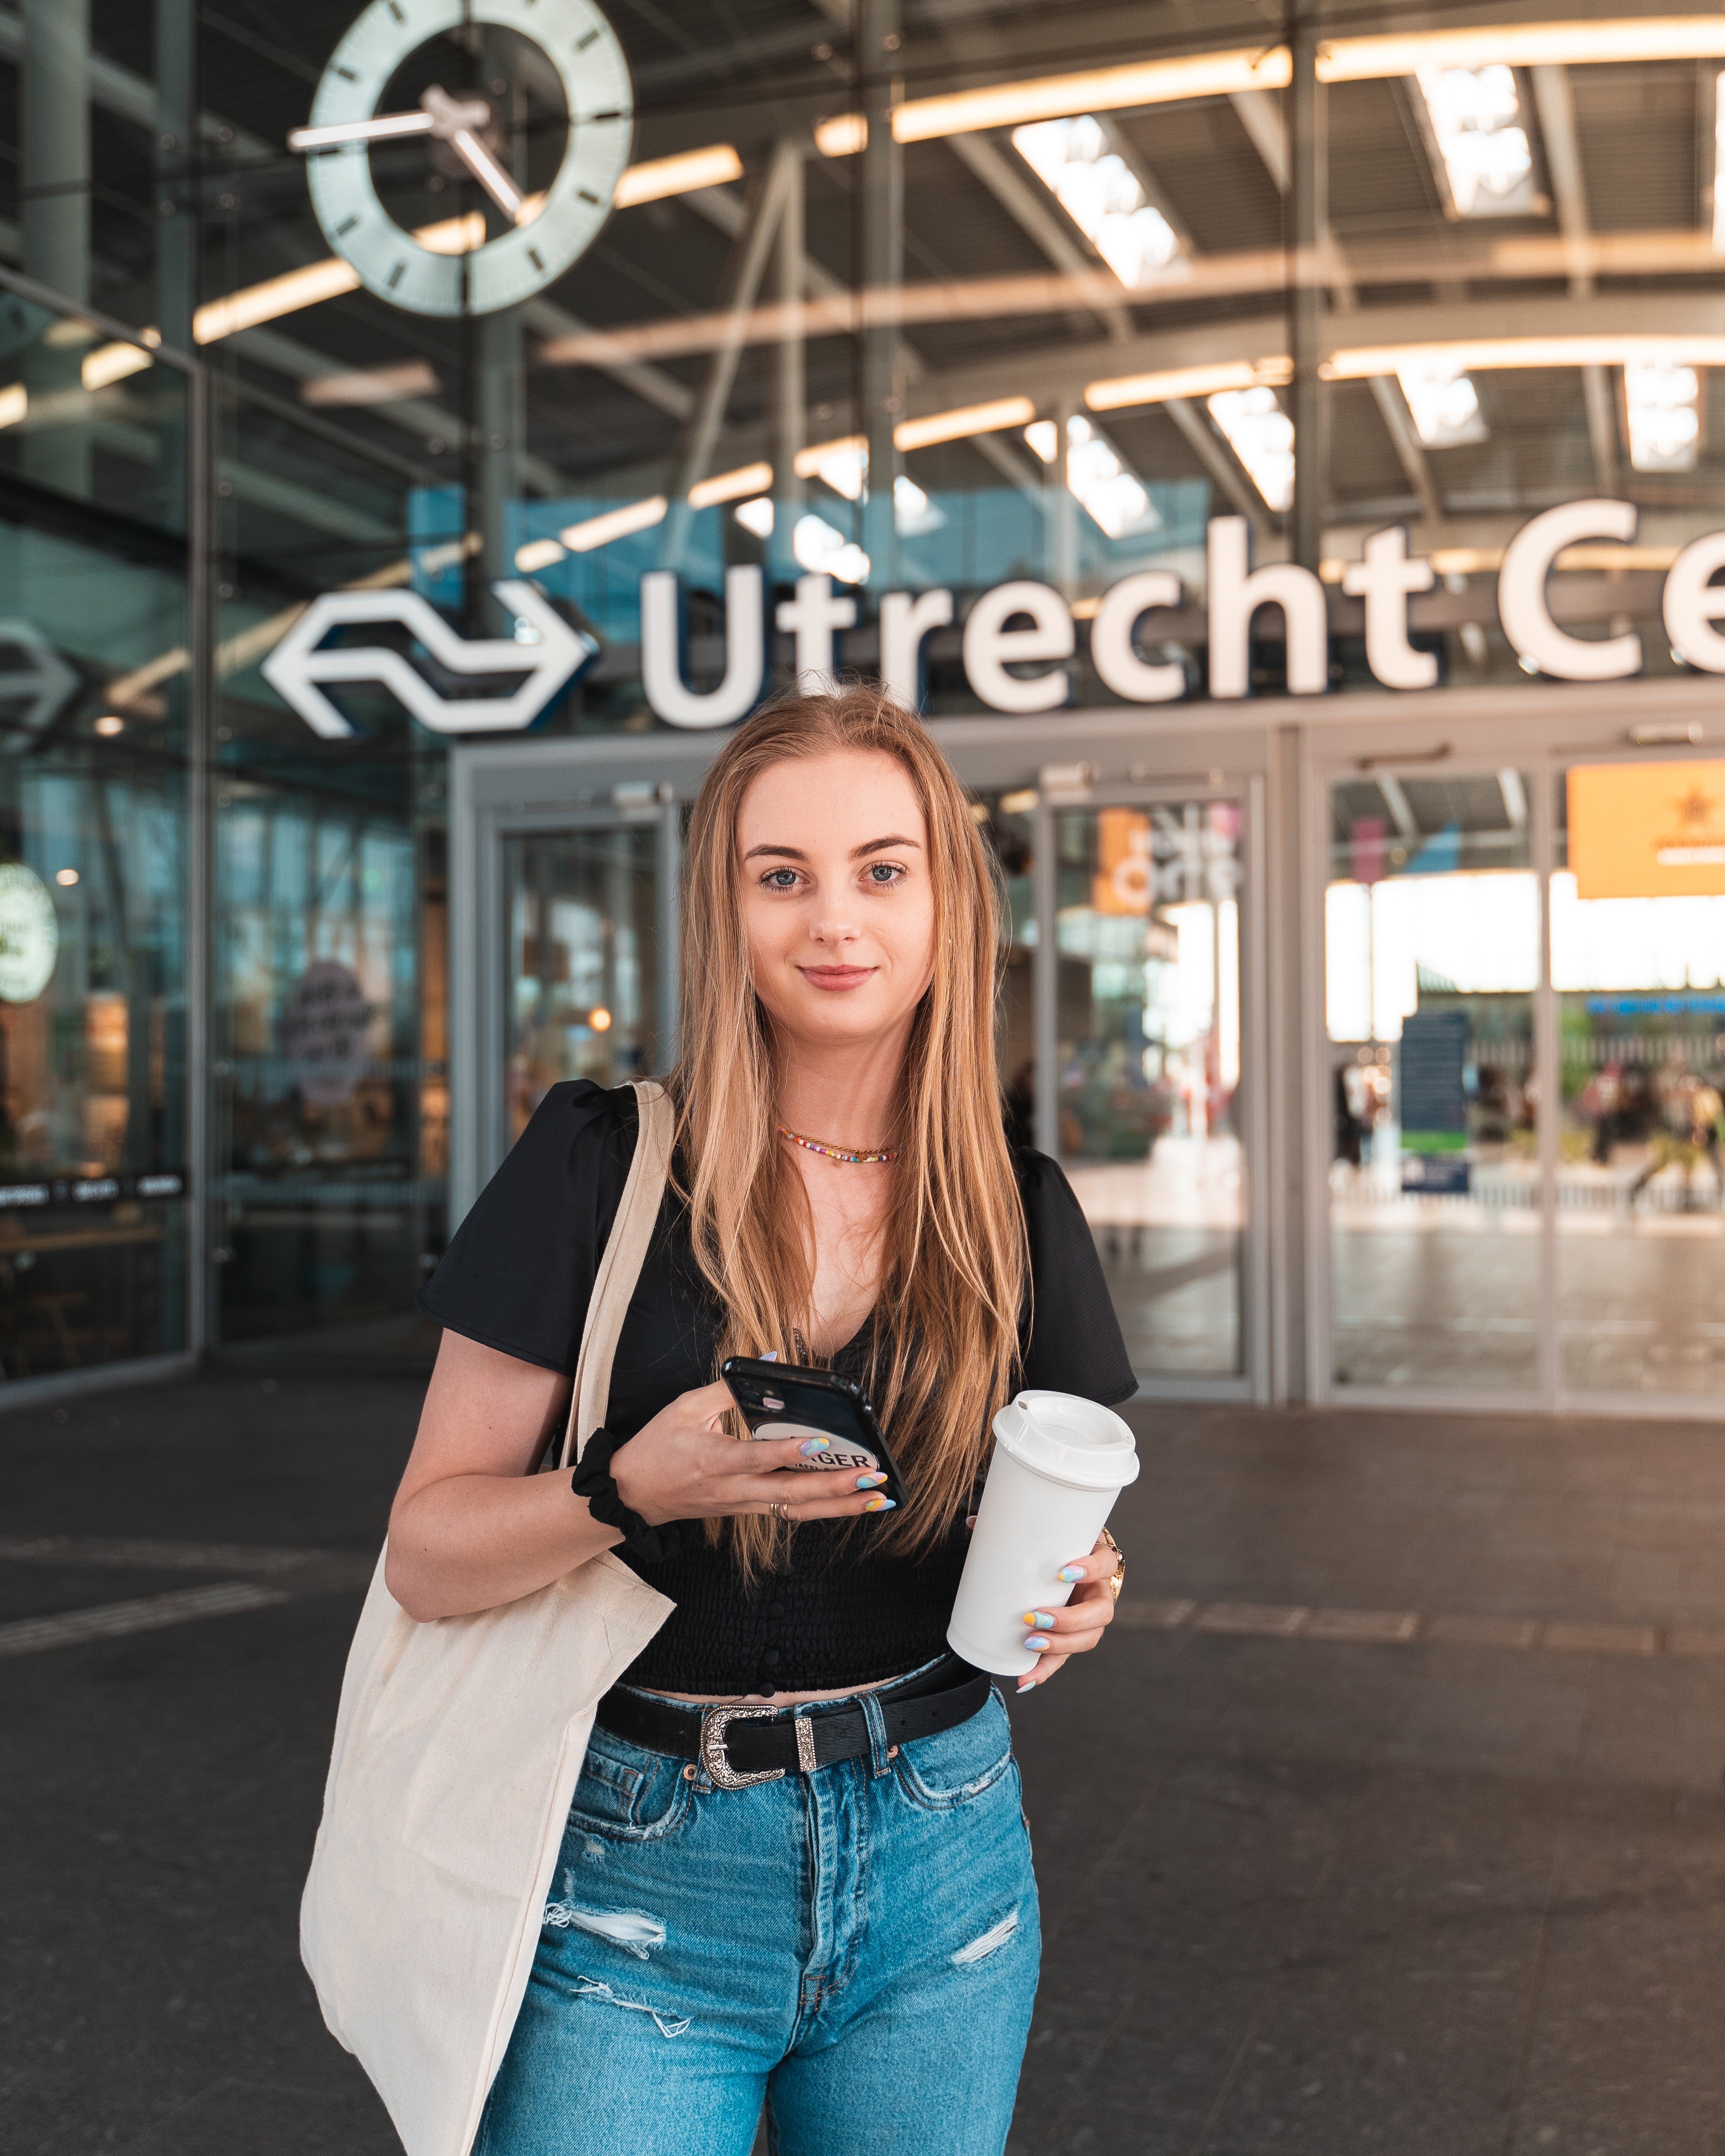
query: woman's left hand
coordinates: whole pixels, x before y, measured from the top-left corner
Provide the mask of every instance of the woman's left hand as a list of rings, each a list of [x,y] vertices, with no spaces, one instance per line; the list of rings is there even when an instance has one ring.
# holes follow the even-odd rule
[[[1066,1604],[1017,1613],[1025,1624],[1025,1645],[1040,1654],[1038,1667],[1019,1680],[1017,1688],[1020,1694],[1047,1681],[1072,1655],[1091,1650],[1099,1645],[1115,1614],[1116,1599],[1110,1582],[1120,1559],[1106,1539],[1100,1537],[1091,1553],[1063,1568],[1058,1584],[1065,1584],[1076,1574],[1078,1580]]]

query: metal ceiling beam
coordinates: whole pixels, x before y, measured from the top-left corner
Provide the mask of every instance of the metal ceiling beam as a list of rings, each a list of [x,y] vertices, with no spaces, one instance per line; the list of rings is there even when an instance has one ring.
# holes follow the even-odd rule
[[[1209,475],[1240,513],[1248,517],[1260,540],[1269,536],[1273,527],[1267,506],[1207,419],[1189,399],[1169,399],[1163,408],[1201,461]]]
[[[599,370],[670,418],[685,423],[694,408],[695,394],[687,386],[651,362],[621,359],[603,365]],[[550,338],[591,333],[592,326],[553,302],[541,298],[526,303],[523,315],[527,327],[541,336]]]
[[[665,560],[670,564],[680,557],[690,516],[688,490],[707,475],[735,381],[744,344],[743,327],[756,302],[788,192],[803,180],[801,151],[787,142],[778,146],[761,184],[747,228],[736,243],[727,275],[734,333],[713,352],[701,395],[690,419],[665,533]]]
[[[1443,505],[1399,381],[1393,375],[1370,377],[1369,386],[1408,481],[1420,499],[1424,514],[1434,526],[1443,522]]]
[[[1028,182],[990,137],[982,134],[965,134],[949,138],[948,146],[1055,266],[1066,271],[1091,271],[1096,266],[1047,205],[1044,192]],[[1095,308],[1095,318],[1111,338],[1123,341],[1132,335],[1129,318],[1123,306]]]

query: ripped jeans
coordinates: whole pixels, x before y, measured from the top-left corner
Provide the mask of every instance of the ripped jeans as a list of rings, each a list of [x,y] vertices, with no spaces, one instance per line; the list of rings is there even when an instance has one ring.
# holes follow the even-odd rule
[[[568,1820],[529,1988],[475,2143],[477,2156],[749,2156],[765,2102],[768,2144],[780,2156],[999,2156],[1004,2146],[1036,1986],[1040,1939],[1034,1880],[1006,1711],[993,1694],[982,1710],[958,1727],[876,1754],[729,1792],[714,1787],[702,1770],[595,1729]]]

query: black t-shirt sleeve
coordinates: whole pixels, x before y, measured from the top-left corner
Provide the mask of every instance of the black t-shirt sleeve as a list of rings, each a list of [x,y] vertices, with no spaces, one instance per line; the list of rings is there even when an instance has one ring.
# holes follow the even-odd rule
[[[1038,1152],[1021,1148],[1015,1156],[1026,1220],[1032,1288],[1031,1317],[1020,1382],[1024,1389],[1063,1391],[1111,1406],[1128,1399],[1137,1387],[1091,1235],[1076,1195],[1056,1162]]]
[[[418,1298],[419,1307],[440,1325],[494,1349],[564,1373],[573,1373],[600,1256],[620,1202],[639,1124],[634,1093],[626,1086],[612,1092],[580,1080],[553,1086],[453,1238],[436,1271]]]

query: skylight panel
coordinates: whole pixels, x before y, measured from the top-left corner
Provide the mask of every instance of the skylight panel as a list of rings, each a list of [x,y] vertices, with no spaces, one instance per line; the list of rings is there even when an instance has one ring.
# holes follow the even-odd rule
[[[1700,376],[1695,368],[1681,364],[1637,361],[1624,366],[1624,387],[1631,465],[1643,472],[1687,472],[1695,467],[1700,444]]]
[[[1417,76],[1455,214],[1463,218],[1530,214],[1538,209],[1532,151],[1522,115],[1514,72],[1507,64],[1492,64],[1477,68],[1422,66]]]
[[[1291,419],[1282,411],[1273,388],[1262,386],[1215,393],[1206,401],[1208,410],[1269,507],[1277,512],[1286,511],[1292,503],[1295,475],[1294,429]]]
[[[1460,362],[1440,353],[1411,356],[1396,372],[1421,444],[1427,448],[1454,447],[1482,441],[1487,434],[1474,383]]]
[[[1014,148],[1059,201],[1065,212],[1127,289],[1137,289],[1182,259],[1181,241],[1167,218],[1149,199],[1142,184],[1125,158],[1111,148],[1101,123],[1091,115],[1019,126],[1012,132]]]
[[[1110,539],[1159,528],[1161,519],[1143,484],[1123,463],[1111,445],[1080,414],[1068,421],[1067,482],[1069,490]]]

